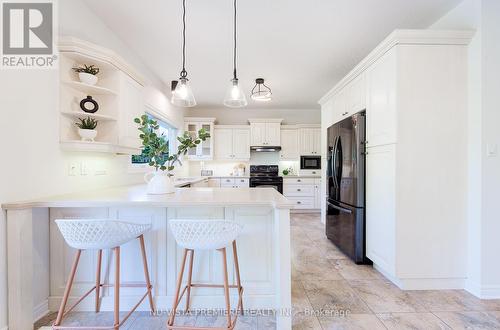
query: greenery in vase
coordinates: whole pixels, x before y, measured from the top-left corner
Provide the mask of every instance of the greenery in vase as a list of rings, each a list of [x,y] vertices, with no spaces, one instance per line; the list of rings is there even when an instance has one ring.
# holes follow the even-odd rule
[[[167,138],[162,134],[158,134],[159,126],[158,122],[150,118],[146,115],[143,115],[139,118],[135,118],[134,122],[140,125],[138,129],[141,132],[139,136],[142,141],[144,155],[149,157],[150,159],[149,165],[155,168],[157,170],[166,171],[170,177],[170,172],[175,169],[176,164],[182,165],[181,160],[181,155],[186,155],[189,149],[197,147],[200,143],[210,137],[210,134],[205,129],[201,129],[197,132],[197,136],[191,136],[187,131],[181,136],[177,137],[179,144],[176,153],[170,154]],[[168,153],[168,157],[163,156]]]
[[[100,71],[98,67],[96,67],[93,65],[84,65],[79,67],[71,68],[77,73],[87,73],[93,75],[97,75],[99,72]]]
[[[89,117],[88,117],[84,119],[78,118],[80,121],[79,123],[75,123],[76,126],[81,129],[86,129],[93,130],[97,127],[98,121],[93,118]]]

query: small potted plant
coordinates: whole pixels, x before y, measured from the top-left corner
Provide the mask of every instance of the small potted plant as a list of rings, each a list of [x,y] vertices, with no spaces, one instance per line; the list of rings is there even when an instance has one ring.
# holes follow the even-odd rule
[[[74,124],[78,127],[78,133],[80,136],[82,141],[87,141],[94,142],[95,137],[96,137],[98,132],[95,128],[97,127],[98,121],[93,118],[89,117],[88,117],[84,119],[78,118],[80,122]]]
[[[100,72],[99,68],[94,66],[95,65],[85,65],[85,64],[82,66],[72,68],[74,69],[72,70],[79,74],[78,75],[81,82],[92,86],[96,84],[98,80],[97,74]]]
[[[150,159],[149,166],[153,167],[154,171],[145,174],[144,178],[147,183],[147,192],[150,194],[165,194],[175,192],[173,176],[172,172],[177,164],[182,166],[181,157],[186,154],[192,148],[194,148],[203,141],[211,136],[205,129],[200,129],[195,137],[186,132],[181,136],[177,137],[178,147],[176,153],[170,153],[168,142],[164,134],[158,133],[160,127],[158,123],[144,114],[140,118],[135,118],[134,122],[139,124],[140,137],[143,147],[143,153]]]

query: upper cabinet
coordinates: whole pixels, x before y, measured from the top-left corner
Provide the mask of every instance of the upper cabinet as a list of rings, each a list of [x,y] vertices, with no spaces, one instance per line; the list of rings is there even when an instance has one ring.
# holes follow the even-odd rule
[[[250,130],[248,126],[242,125],[233,126],[231,125],[216,125],[214,131],[214,142],[215,160],[229,160],[248,161],[250,158]]]
[[[347,90],[348,98],[347,106],[346,111],[349,112],[345,115],[351,115],[360,111],[365,110],[367,106],[366,99],[366,84],[365,73],[361,73],[359,76],[354,79],[349,85]]]
[[[280,138],[281,136],[280,132],[282,119],[249,119],[250,124],[251,140],[251,146],[280,146],[281,144]]]
[[[133,119],[145,113],[144,86],[143,78],[128,64],[114,52],[97,45],[71,37],[61,37],[59,41],[60,63],[60,86],[59,101],[60,145],[64,150],[75,151],[105,152],[120,154],[139,154],[141,146],[138,128]],[[75,123],[90,117],[97,121],[96,136],[92,139],[82,139]],[[99,69],[98,79],[95,84],[85,80],[80,81],[79,76],[72,68],[85,65],[93,65]],[[86,112],[82,107],[83,102]]]
[[[310,126],[306,126],[299,128],[299,151],[300,155],[321,155],[321,130],[319,125],[312,125]]]
[[[367,69],[366,74],[367,78],[368,94],[367,100],[368,110],[366,127],[367,147],[396,143],[396,110],[397,56],[396,58],[397,48],[392,48]]]
[[[280,160],[297,160],[299,157],[299,150],[298,130],[297,126],[291,126],[283,125],[281,128],[281,143]]]
[[[187,157],[190,160],[212,160],[213,158],[214,142],[213,138],[214,134],[214,126],[215,118],[205,118],[189,117],[185,117],[185,131],[189,133],[193,137],[197,136],[198,131],[202,129],[210,133],[210,137],[200,143],[196,148],[192,148],[188,150]]]

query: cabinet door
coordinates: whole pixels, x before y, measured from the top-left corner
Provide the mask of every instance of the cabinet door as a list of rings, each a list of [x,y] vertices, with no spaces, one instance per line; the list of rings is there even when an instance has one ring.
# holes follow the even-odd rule
[[[333,107],[333,122],[336,123],[340,121],[350,113],[347,110],[347,103],[346,90],[344,87],[344,89],[340,91],[334,96]]]
[[[246,160],[250,159],[250,130],[244,128],[240,129],[232,129],[232,152],[233,158],[240,160]]]
[[[227,159],[233,159],[233,129],[225,129],[227,128],[221,129],[218,128],[214,130],[214,146],[215,158],[224,160]]]
[[[310,128],[303,128],[299,130],[299,137],[300,155],[313,155],[314,153],[314,129]]]
[[[139,132],[137,129],[137,125],[134,121],[134,118],[139,117],[145,113],[145,110],[143,96],[143,87],[138,83],[127,75],[122,73],[120,76],[120,99],[119,116],[120,120],[119,127],[119,133],[118,144],[121,146],[137,148],[141,148],[141,142],[139,138]]]
[[[366,109],[366,86],[365,75],[366,74],[362,73],[352,81],[349,85],[349,91],[347,111],[348,111],[350,115]]]
[[[221,186],[221,179],[219,178],[210,178],[208,181],[208,186],[211,187],[217,187],[217,188]]]
[[[317,179],[316,178],[314,195],[315,199],[315,209],[320,209],[321,207],[321,179]]]
[[[297,160],[299,156],[298,151],[298,129],[281,129],[281,147],[280,158],[283,160]]]
[[[367,149],[366,171],[366,252],[368,257],[381,268],[390,274],[394,275],[395,265],[395,236],[396,232],[395,217],[395,157],[396,149],[395,145],[384,145],[386,146],[371,147]]]
[[[185,123],[185,131],[189,133],[190,136],[195,137],[200,127],[198,123],[192,122],[188,122],[190,123]],[[199,151],[198,148],[192,148],[188,150],[187,155],[188,159],[196,159],[198,155]]]
[[[213,158],[213,141],[212,136],[214,135],[213,128],[213,123],[209,122],[199,123],[199,129],[203,129],[208,132],[209,132],[211,137],[208,138],[200,143],[197,148],[197,154],[199,158],[200,159],[205,160],[209,160]]]
[[[319,128],[314,128],[316,129],[312,129],[313,150],[313,154],[318,155],[322,154],[321,153],[321,129]]]
[[[234,180],[236,189],[237,188],[248,188],[249,186],[249,179],[247,178],[235,178]]]
[[[266,123],[251,123],[250,127],[251,129],[251,146],[261,146],[265,145],[266,129]]]
[[[396,49],[394,48],[379,59],[368,69],[366,74],[368,90],[366,119],[367,125],[367,141],[368,146],[374,146],[388,144],[396,142],[396,100],[397,66]]]
[[[266,137],[265,141],[266,145],[273,146],[280,146],[281,144],[280,138],[281,124],[279,123],[266,123]]]

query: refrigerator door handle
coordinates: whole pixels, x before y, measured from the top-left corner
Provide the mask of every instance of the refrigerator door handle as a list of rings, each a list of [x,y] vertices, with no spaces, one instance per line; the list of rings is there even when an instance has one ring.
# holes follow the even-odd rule
[[[352,214],[352,211],[348,209],[344,208],[341,207],[331,203],[332,202],[327,201],[327,204],[333,208],[334,208],[343,212],[350,214]]]
[[[335,186],[338,186],[337,179],[337,175],[335,170],[336,166],[336,162],[337,146],[338,137],[336,137],[334,143],[332,154],[332,163],[331,167],[332,172],[332,176],[334,179]]]

